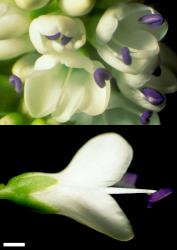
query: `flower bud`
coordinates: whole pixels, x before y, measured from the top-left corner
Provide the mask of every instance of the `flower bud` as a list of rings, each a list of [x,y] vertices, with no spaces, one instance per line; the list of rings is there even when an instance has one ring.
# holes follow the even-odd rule
[[[30,52],[34,50],[34,48],[31,43],[29,39],[28,33],[17,38],[14,38],[6,40],[0,40],[0,60],[7,60],[13,58],[14,58],[25,53],[26,53]]]
[[[76,18],[71,18],[66,16],[56,15],[43,15],[33,20],[30,26],[30,38],[34,46],[38,52],[42,54],[57,53],[67,50],[72,50],[77,49],[81,47],[85,44],[86,40],[86,33],[84,25],[80,19]]]
[[[49,0],[15,0],[16,3],[20,8],[25,9],[32,10],[41,8],[46,5],[51,1]]]
[[[22,116],[23,115],[21,115],[17,113],[11,113],[5,116],[0,119],[0,125],[20,125],[24,124],[24,120]]]
[[[25,81],[32,73],[34,69],[34,65],[36,60],[38,59],[39,55],[36,53],[30,53],[28,54],[23,56],[18,60],[15,63],[12,68],[12,74],[16,76],[21,79],[22,82],[26,82]]]
[[[91,11],[95,4],[95,0],[79,0],[75,1],[71,0],[60,0],[59,2],[61,9],[69,15],[72,16],[82,16],[86,14]]]
[[[19,8],[11,1],[1,1],[0,4],[0,28],[1,26],[0,33],[0,40],[4,40],[14,38],[24,34],[28,32],[30,21],[28,13],[24,11]]]

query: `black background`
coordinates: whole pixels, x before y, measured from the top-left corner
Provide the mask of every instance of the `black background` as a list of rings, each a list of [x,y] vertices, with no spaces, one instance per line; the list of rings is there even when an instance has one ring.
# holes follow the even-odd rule
[[[162,127],[114,126],[116,127],[102,126],[55,126],[51,127],[45,126],[29,127],[4,127],[1,131],[1,139],[0,150],[1,154],[0,183],[5,183],[12,177],[23,172],[35,171],[52,172],[57,172],[64,168],[69,162],[77,150],[89,139],[100,133],[109,132],[115,132],[120,134],[126,138],[132,146],[134,150],[134,158],[129,169],[130,172],[135,172],[139,174],[137,186],[140,188],[150,188],[154,189],[164,187],[170,187],[176,190],[176,144],[177,134],[172,129],[168,130]],[[10,242],[17,241],[25,241],[28,248],[45,247],[46,245],[49,249],[70,248],[75,248],[82,249],[86,247],[90,248],[101,247],[105,249],[141,249],[159,247],[166,245],[171,250],[176,241],[175,223],[177,206],[175,193],[155,205],[153,209],[146,209],[147,202],[146,195],[122,195],[116,196],[116,199],[129,218],[134,228],[136,237],[131,242],[119,242],[101,234],[68,218],[56,215],[43,215],[32,212],[30,209],[18,206],[6,201],[0,201],[0,219],[1,225],[0,242],[6,241]]]

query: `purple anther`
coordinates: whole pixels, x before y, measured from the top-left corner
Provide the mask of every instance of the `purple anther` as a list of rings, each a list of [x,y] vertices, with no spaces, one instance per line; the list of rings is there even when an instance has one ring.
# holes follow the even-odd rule
[[[143,125],[148,125],[150,122],[150,118],[152,117],[153,113],[152,111],[146,110],[146,112],[145,110],[141,116],[140,115],[140,120]]]
[[[50,40],[56,40],[60,38],[61,34],[59,31],[58,33],[57,33],[53,35],[46,36],[46,38],[48,38]]]
[[[64,36],[63,34],[63,37],[61,39],[61,45],[65,46],[66,45],[72,40],[72,37]]]
[[[152,104],[157,106],[162,104],[165,100],[165,96],[163,95],[158,91],[152,88],[147,87],[147,88],[142,89],[141,91],[144,95],[147,101]]]
[[[15,75],[11,75],[9,78],[9,82],[13,85],[17,93],[21,93],[23,89],[23,84],[21,80],[18,76]]]
[[[161,76],[162,72],[160,65],[159,67],[157,67],[153,73],[153,75],[157,77]]]
[[[132,63],[132,58],[130,54],[130,51],[128,47],[125,47],[121,49],[121,54],[123,62],[127,65],[131,65]]]
[[[144,24],[146,24],[152,27],[157,27],[161,26],[164,22],[164,19],[162,15],[161,14],[153,13],[151,14],[145,15],[141,17],[140,17],[138,21]]]
[[[123,187],[130,188],[134,188],[138,178],[138,175],[134,173],[126,173],[118,183],[118,186]]]
[[[149,196],[148,203],[148,208],[151,208],[153,204],[165,198],[173,193],[173,190],[170,188],[165,188],[161,189],[154,193]]]
[[[106,84],[106,81],[108,81],[112,79],[112,74],[110,72],[103,68],[97,68],[94,73],[94,79],[96,83],[97,83],[99,87],[104,88]]]

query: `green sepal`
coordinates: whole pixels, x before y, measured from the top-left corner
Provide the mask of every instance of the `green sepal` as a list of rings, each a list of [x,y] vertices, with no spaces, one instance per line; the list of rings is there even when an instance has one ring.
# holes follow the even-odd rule
[[[5,187],[1,186],[0,189],[0,199],[6,199],[15,203],[29,207],[41,213],[55,213],[57,209],[55,209],[46,203],[38,200],[34,198],[33,193],[42,191],[41,192],[52,186],[57,184],[58,180],[50,176],[40,173],[26,173],[21,175],[14,177],[9,181]]]
[[[54,1],[52,2],[51,3],[47,5],[42,8],[35,10],[34,10],[30,12],[30,16],[31,20],[36,18],[42,15],[51,14],[52,12],[52,14],[56,12],[61,13],[63,12],[59,9],[59,6],[57,2],[58,1]]]

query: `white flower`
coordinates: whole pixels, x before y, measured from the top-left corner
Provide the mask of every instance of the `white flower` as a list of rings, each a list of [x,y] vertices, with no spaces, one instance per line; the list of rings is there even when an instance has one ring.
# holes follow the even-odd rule
[[[39,57],[39,54],[35,53],[30,53],[23,56],[15,62],[15,63],[12,68],[12,74],[17,76],[17,77],[21,79],[22,82],[26,82],[24,81],[33,73],[34,69],[34,65],[36,61]]]
[[[110,94],[110,81],[111,75],[103,67],[99,62],[93,61],[86,57],[81,55],[76,52],[65,52],[59,56],[55,55],[45,55],[41,57],[36,61],[33,73],[30,76],[25,82],[24,97],[26,107],[30,115],[37,118],[46,116],[51,114],[56,121],[61,122],[65,122],[69,120],[74,113],[83,112],[92,115],[97,115],[103,113],[108,105]],[[103,71],[99,72],[98,73],[99,69]]]
[[[141,107],[137,105],[130,100],[124,97],[125,96],[114,87],[116,86],[112,86],[111,91],[111,96],[109,104],[106,111],[102,114],[98,116],[93,117],[82,113],[83,114],[78,114],[74,115],[71,119],[71,123],[75,124],[76,125],[160,125],[160,121],[157,112],[152,112]]]
[[[0,33],[0,40],[15,38],[28,32],[30,21],[28,13],[24,11],[19,8],[11,1],[0,1],[0,28],[1,26]]]
[[[66,50],[70,50],[77,49],[81,47],[85,44],[86,40],[86,33],[84,25],[80,19],[76,18],[71,18],[66,16],[58,15],[43,15],[33,20],[30,26],[29,32],[31,41],[38,52],[42,54],[58,53]]]
[[[126,172],[133,156],[133,151],[130,145],[120,135],[113,133],[108,133],[97,136],[86,143],[76,154],[66,169],[56,174],[34,173],[25,174],[12,178],[6,186],[1,185],[0,194],[0,198],[12,200],[17,203],[27,205],[40,210],[41,212],[54,213],[67,216],[104,234],[117,240],[126,241],[132,239],[134,235],[132,227],[128,219],[122,210],[110,194],[120,194],[143,193],[152,194],[157,191],[152,190],[136,189],[129,186],[125,187],[125,182],[121,180]],[[123,185],[123,188],[117,187],[113,187],[113,185]]]
[[[0,28],[1,26],[0,33],[0,60],[5,60],[13,58],[18,56],[24,53],[34,50],[34,49],[29,39],[28,33],[28,29],[30,24],[30,21],[28,13],[22,10],[15,5],[12,1],[8,0],[6,1],[0,1]]]
[[[116,80],[118,87],[123,95],[136,104],[148,110],[159,112],[161,110],[165,107],[166,101],[165,95],[171,93],[177,92],[177,79],[176,75],[177,71],[176,66],[177,58],[176,54],[172,52],[169,48],[162,44],[161,43],[160,58],[160,64],[152,74],[139,74],[135,75],[126,73],[121,73],[115,70],[111,70]]]
[[[71,0],[59,0],[59,2],[61,9],[67,13],[68,15],[73,16],[81,16],[87,14],[93,8],[95,4],[95,0],[79,0],[75,1]]]
[[[0,40],[0,60],[6,60],[17,57],[18,56],[29,52],[34,51],[34,48],[31,43],[29,39],[29,38],[28,34],[26,34],[19,37],[5,40]]]
[[[28,54],[23,56],[18,60],[15,63],[12,68],[12,73],[9,78],[9,81],[12,85],[17,93],[21,93],[23,90],[23,85],[25,81],[32,73],[34,69],[34,64],[37,59],[40,56],[36,53],[30,53]]]
[[[32,10],[41,8],[49,3],[52,0],[15,0],[16,4],[21,8],[29,10]]]
[[[159,46],[158,41],[163,38],[167,31],[167,24],[161,15],[151,8],[142,4],[134,3],[124,4],[122,3],[108,9],[101,18],[93,18],[93,20],[88,23],[88,34],[92,44],[96,47],[97,51],[104,61],[117,70],[131,74],[146,73],[152,72],[158,63]],[[94,26],[96,30],[95,35],[93,35]]]

